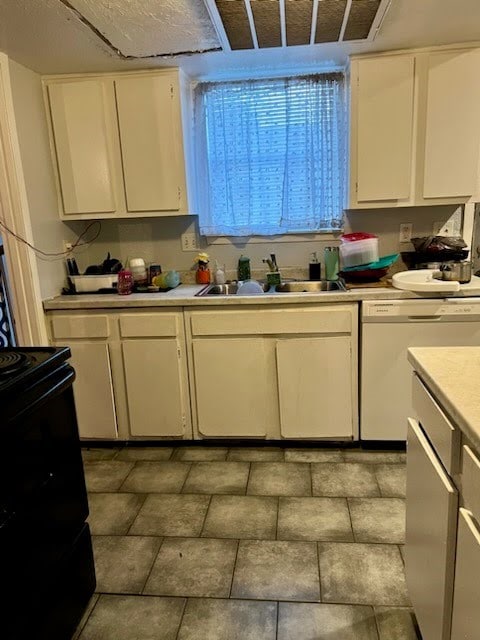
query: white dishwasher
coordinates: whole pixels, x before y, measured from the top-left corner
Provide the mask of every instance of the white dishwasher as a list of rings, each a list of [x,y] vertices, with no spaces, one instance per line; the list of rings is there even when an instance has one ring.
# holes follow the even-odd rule
[[[407,440],[407,418],[414,415],[411,398],[411,368],[407,361],[407,351],[408,347],[435,346],[480,346],[480,298],[461,298],[407,300],[387,300],[367,301],[362,304],[361,350],[360,439],[365,440]]]

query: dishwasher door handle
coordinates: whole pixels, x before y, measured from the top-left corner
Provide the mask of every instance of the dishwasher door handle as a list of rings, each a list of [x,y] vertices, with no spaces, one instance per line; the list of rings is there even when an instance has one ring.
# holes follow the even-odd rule
[[[424,316],[407,316],[408,321],[413,322],[433,322],[431,321],[437,322],[441,320],[442,316],[434,315],[428,315]]]

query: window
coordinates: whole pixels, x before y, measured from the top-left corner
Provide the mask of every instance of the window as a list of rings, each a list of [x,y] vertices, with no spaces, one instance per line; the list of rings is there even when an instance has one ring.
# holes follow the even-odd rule
[[[195,120],[197,179],[201,233],[208,236],[274,235],[292,233],[328,231],[341,228],[346,178],[346,119],[344,74],[339,73],[312,76],[198,84],[195,91]]]

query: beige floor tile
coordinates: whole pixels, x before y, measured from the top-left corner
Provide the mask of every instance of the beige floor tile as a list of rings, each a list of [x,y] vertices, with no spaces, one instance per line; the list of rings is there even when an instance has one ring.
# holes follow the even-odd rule
[[[182,493],[228,494],[245,494],[246,487],[249,473],[249,463],[243,462],[198,462],[200,463],[193,463]]]
[[[393,544],[403,544],[405,540],[405,500],[398,498],[349,498],[349,505],[353,529],[356,542],[375,542]]]
[[[345,462],[351,462],[373,464],[393,463],[398,464],[405,464],[406,460],[406,453],[403,451],[385,451],[379,450],[367,451],[359,449],[345,449],[344,455]]]
[[[236,600],[193,599],[188,601],[177,640],[276,640],[276,628],[277,604],[272,602],[251,602]]]
[[[84,462],[100,461],[113,460],[118,454],[121,448],[117,447],[111,447],[107,448],[99,447],[89,447],[85,448],[82,448],[82,455]]]
[[[79,640],[176,640],[185,604],[185,600],[181,598],[162,598],[154,597],[102,595],[95,607],[81,635]]]
[[[359,606],[327,604],[279,603],[278,633],[277,640],[378,640],[373,608],[368,606]]]
[[[261,448],[231,448],[228,453],[227,460],[237,461],[256,462],[260,461],[269,462],[282,462],[284,459],[283,449],[270,447],[263,447]]]
[[[177,448],[174,454],[174,459],[184,461],[223,461],[227,458],[228,448],[196,446],[194,447],[181,447]]]
[[[340,450],[326,448],[322,449],[305,448],[303,449],[285,449],[285,461],[294,462],[343,462],[343,452]]]
[[[416,630],[415,617],[412,610],[407,608],[374,607],[377,620],[377,624],[379,633],[379,640],[421,640],[420,634]]]
[[[138,513],[144,501],[145,496],[140,494],[122,493],[89,493],[89,515],[88,520],[90,527],[91,533],[95,535],[125,535]]]
[[[116,459],[119,460],[134,461],[165,461],[171,458],[173,451],[173,447],[137,447],[132,446],[130,447],[126,447],[121,450]]]
[[[100,596],[98,593],[94,593],[90,599],[88,604],[78,625],[71,639],[72,640],[76,640],[80,637],[81,633],[87,622],[94,608],[95,607]]]
[[[310,468],[308,464],[300,463],[273,463],[259,462],[252,464],[247,493],[251,495],[299,496],[311,496],[311,481]]]
[[[281,540],[342,541],[353,541],[353,536],[348,507],[346,498],[319,498],[315,497],[297,498],[289,498],[281,497],[279,503],[278,529],[277,538]]]
[[[204,525],[202,536],[215,538],[256,539],[275,539],[276,535],[277,513],[278,504],[277,498],[273,497],[241,496],[213,496]]]
[[[88,492],[104,492],[117,491],[125,479],[133,468],[133,463],[113,460],[111,461],[105,461],[89,462],[84,464],[85,478]]]
[[[187,463],[167,461],[165,462],[137,462],[126,480],[121,487],[121,491],[140,493],[179,493],[181,490],[191,466]]]
[[[97,582],[97,593],[141,593],[161,544],[161,538],[129,536],[92,536]]]
[[[152,494],[147,496],[146,500],[131,527],[129,534],[136,535],[179,536],[186,537],[199,536],[202,528],[209,503],[211,497],[204,495],[182,495]]]
[[[402,465],[383,464],[375,466],[375,473],[380,489],[382,497],[405,497],[406,491],[406,467]]]
[[[307,542],[259,541],[240,541],[231,594],[233,598],[279,600],[320,601],[319,580],[317,561],[317,551],[314,543]]]
[[[403,563],[397,545],[347,543],[319,543],[320,570],[322,594],[322,601],[328,603],[363,604],[401,606],[410,606],[405,581]]]
[[[362,464],[346,463],[312,463],[312,475],[313,493],[315,496],[334,497],[373,497],[381,495],[371,466]]]
[[[172,596],[203,597],[229,597],[232,577],[237,549],[237,541],[229,540],[186,538],[165,538],[144,590],[145,594]]]

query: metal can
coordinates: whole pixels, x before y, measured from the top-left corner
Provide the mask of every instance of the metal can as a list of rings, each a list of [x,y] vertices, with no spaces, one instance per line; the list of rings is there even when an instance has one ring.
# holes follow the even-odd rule
[[[149,284],[153,284],[152,283],[153,278],[162,273],[161,265],[159,264],[150,264],[149,266],[148,281]]]

